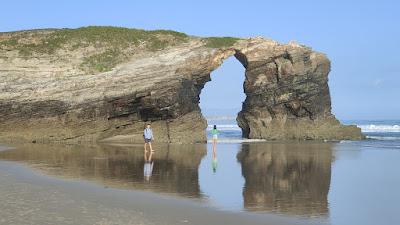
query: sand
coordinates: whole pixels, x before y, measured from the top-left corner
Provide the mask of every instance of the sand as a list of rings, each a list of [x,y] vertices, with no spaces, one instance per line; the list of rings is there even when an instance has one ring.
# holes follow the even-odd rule
[[[250,224],[272,224],[276,225],[291,224],[310,224],[310,220],[267,214],[261,214],[242,212],[236,213],[218,210],[205,205],[198,201],[184,198],[140,191],[109,188],[91,182],[79,180],[63,179],[45,175],[36,170],[32,170],[29,166],[16,162],[0,161],[0,224],[102,224],[230,224],[235,225]]]

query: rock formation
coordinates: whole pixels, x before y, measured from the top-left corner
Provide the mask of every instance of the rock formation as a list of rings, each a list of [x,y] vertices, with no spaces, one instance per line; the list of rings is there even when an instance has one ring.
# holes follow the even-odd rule
[[[330,63],[326,56],[307,47],[293,43],[285,44],[262,38],[237,39],[233,38],[199,38],[172,31],[152,31],[107,27],[87,27],[78,29],[40,30],[0,33],[0,141],[64,142],[95,142],[100,141],[133,142],[142,141],[142,130],[146,121],[151,121],[158,141],[164,142],[187,143],[204,142],[206,124],[199,107],[199,95],[206,82],[210,81],[210,73],[222,64],[223,60],[234,55],[246,69],[244,88],[247,97],[237,118],[238,124],[242,128],[244,137],[270,139],[359,139],[363,137],[358,127],[341,125],[331,113],[331,102],[327,83]]]

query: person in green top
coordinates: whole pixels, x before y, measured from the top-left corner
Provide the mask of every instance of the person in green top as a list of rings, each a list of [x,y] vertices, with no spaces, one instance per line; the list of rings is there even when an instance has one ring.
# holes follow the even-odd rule
[[[212,130],[211,131],[213,143],[213,149],[215,146],[218,138],[219,130],[218,132],[217,127],[218,126],[214,125]]]

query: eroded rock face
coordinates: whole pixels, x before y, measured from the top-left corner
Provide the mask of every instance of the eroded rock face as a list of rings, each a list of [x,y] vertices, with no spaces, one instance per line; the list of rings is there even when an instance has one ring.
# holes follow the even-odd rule
[[[61,142],[95,142],[99,141],[122,142],[141,142],[143,128],[146,121],[151,121],[157,141],[163,142],[186,143],[204,142],[206,140],[205,129],[207,124],[200,111],[199,104],[199,95],[206,82],[210,81],[210,73],[222,64],[223,60],[233,55],[246,67],[246,78],[244,87],[247,97],[237,119],[245,137],[272,139],[358,139],[362,137],[359,129],[353,126],[342,126],[331,113],[330,100],[327,78],[330,68],[329,60],[322,54],[314,52],[309,48],[293,44],[284,45],[263,38],[241,39],[231,46],[219,47],[208,47],[203,38],[190,37],[185,42],[157,51],[147,51],[139,48],[131,51],[138,51],[127,60],[116,65],[112,70],[107,72],[89,73],[79,67],[88,51],[96,51],[96,48],[74,49],[60,49],[51,54],[34,54],[27,57],[15,49],[0,48],[0,141]],[[0,41],[12,37],[11,33],[2,33],[0,37]],[[27,42],[31,41],[28,35],[20,41]]]
[[[246,66],[246,77],[244,88],[247,96],[242,109],[237,118],[238,124],[243,129],[243,137],[269,139],[358,139],[362,136],[359,128],[352,126],[342,126],[331,113],[331,103],[328,83],[328,74],[330,70],[330,62],[325,55],[294,43],[286,45],[271,44],[265,41],[260,40],[255,44],[251,43],[237,53],[237,58]]]

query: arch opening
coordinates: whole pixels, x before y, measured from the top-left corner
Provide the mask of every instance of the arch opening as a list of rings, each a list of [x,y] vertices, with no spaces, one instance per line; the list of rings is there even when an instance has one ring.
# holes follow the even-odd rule
[[[245,71],[244,62],[245,59],[235,54],[224,60],[220,67],[210,73],[211,80],[206,83],[200,94],[200,101],[199,105],[202,115],[206,118],[208,125],[206,132],[208,141],[211,137],[210,131],[215,124],[217,127],[220,132],[219,139],[228,140],[242,139],[242,130],[238,125],[237,120],[236,122],[237,115],[242,109],[242,105],[246,98],[246,95],[244,91]]]

